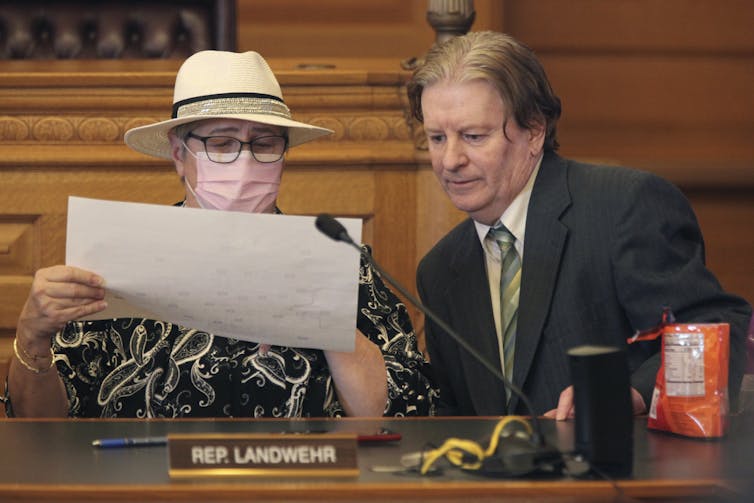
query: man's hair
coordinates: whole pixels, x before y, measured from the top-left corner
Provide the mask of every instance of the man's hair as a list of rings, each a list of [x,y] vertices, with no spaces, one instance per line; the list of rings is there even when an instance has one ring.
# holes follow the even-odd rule
[[[433,47],[428,53],[423,64],[417,68],[407,86],[411,114],[420,122],[424,120],[421,105],[421,96],[425,88],[442,81],[463,82],[482,80],[489,82],[497,89],[507,110],[511,113],[520,128],[529,129],[538,124],[545,125],[544,150],[557,151],[556,125],[561,113],[560,99],[554,94],[543,67],[531,49],[508,35],[490,31],[480,31],[453,38]]]

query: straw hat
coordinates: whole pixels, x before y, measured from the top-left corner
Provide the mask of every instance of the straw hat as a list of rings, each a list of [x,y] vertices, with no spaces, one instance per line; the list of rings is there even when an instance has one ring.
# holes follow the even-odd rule
[[[295,146],[331,133],[331,130],[292,120],[290,111],[284,103],[280,87],[268,64],[261,55],[252,51],[241,53],[208,50],[198,52],[187,58],[178,71],[174,91],[172,119],[128,130],[125,134],[125,143],[135,150],[150,155],[167,159],[171,158],[168,132],[176,126],[198,120],[224,118],[239,119],[286,127],[290,146]]]

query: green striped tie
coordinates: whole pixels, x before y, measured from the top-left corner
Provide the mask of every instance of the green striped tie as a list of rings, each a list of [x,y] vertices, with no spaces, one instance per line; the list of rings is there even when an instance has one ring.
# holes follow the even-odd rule
[[[500,247],[502,264],[501,269],[500,294],[501,318],[501,329],[503,345],[504,374],[509,380],[513,381],[513,370],[514,356],[521,274],[521,261],[514,245],[516,239],[504,225],[500,223],[490,229],[490,234]]]

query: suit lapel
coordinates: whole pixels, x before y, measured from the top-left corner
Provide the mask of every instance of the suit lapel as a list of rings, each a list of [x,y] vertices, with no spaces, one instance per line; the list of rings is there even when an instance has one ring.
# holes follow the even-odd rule
[[[499,352],[485,267],[485,257],[472,220],[467,220],[455,248],[457,251],[450,263],[452,279],[449,289],[445,294],[449,299],[448,304],[451,310],[451,324],[462,337],[496,368],[500,369]],[[475,383],[469,391],[477,415],[500,415],[505,413],[505,391],[503,386],[494,375],[467,352],[462,349],[459,358],[461,365],[460,371],[466,378],[466,382]]]
[[[569,206],[571,201],[567,185],[567,165],[556,154],[546,154],[542,162],[533,190],[529,205],[527,216],[521,287],[519,302],[519,313],[514,360],[514,383],[523,388],[532,364],[550,306],[551,300],[568,231],[559,219],[565,209]],[[510,406],[511,411],[516,409],[518,397],[512,396]]]

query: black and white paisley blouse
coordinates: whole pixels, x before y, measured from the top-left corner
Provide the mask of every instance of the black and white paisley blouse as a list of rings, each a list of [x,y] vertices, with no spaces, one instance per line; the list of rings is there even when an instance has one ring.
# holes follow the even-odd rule
[[[73,417],[316,417],[345,415],[335,390],[323,351],[272,346],[266,354],[260,353],[258,344],[229,338],[160,321],[144,319],[115,319],[100,321],[80,321],[68,323],[52,340],[56,363],[69,397],[69,415]],[[388,397],[384,413],[393,416],[431,415],[437,394],[428,376],[428,364],[417,347],[416,339],[406,308],[385,285],[377,273],[361,258],[357,326],[365,336],[381,348],[387,373]]]

